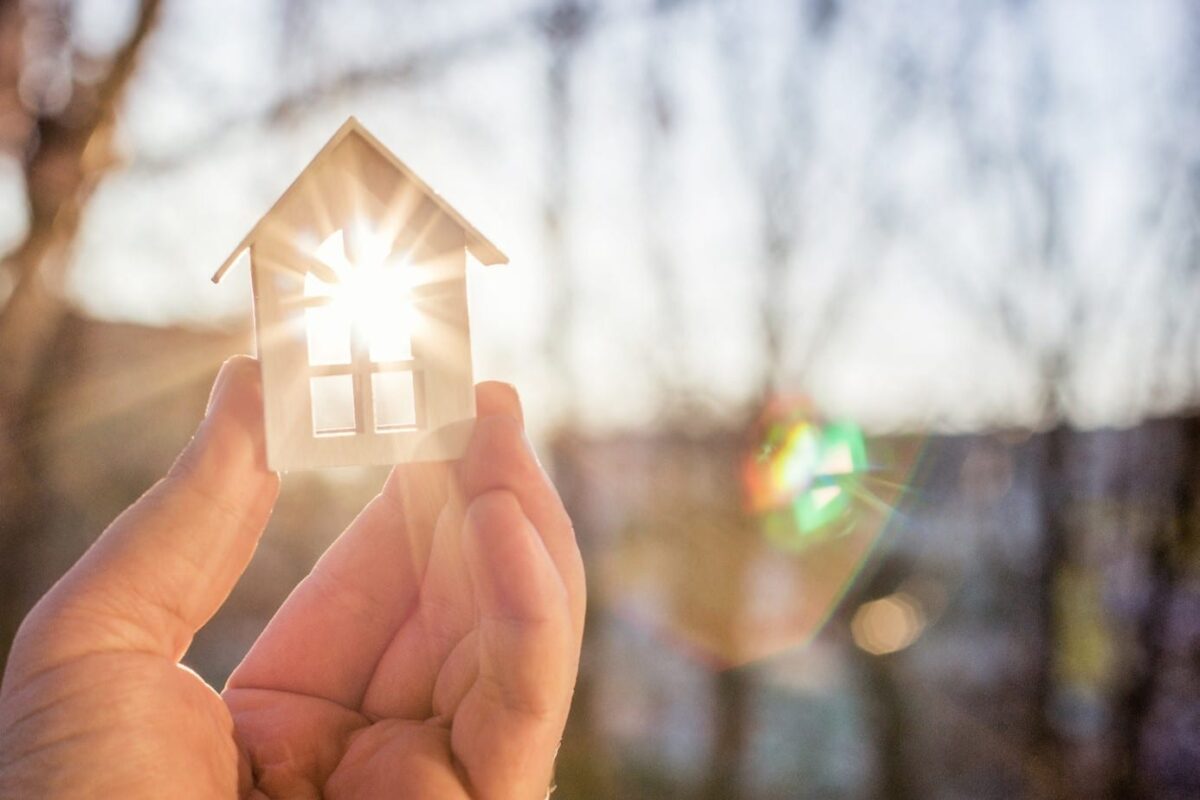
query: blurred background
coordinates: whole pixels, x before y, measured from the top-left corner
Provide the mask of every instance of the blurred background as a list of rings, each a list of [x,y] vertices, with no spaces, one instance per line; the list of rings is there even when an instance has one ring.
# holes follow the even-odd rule
[[[353,113],[512,256],[510,267],[469,269],[476,375],[519,385],[537,444],[573,515],[589,571],[589,618],[580,683],[559,762],[557,798],[1192,798],[1200,796],[1200,353],[1200,7],[1186,0],[996,0],[547,0],[8,1],[0,3],[0,577],[0,655],[29,607],[110,521],[161,474],[198,422],[216,366],[251,343],[248,274],[212,286],[208,276],[345,118]],[[275,517],[245,579],[188,654],[186,662],[219,687],[285,595],[383,480],[377,468],[287,474]]]

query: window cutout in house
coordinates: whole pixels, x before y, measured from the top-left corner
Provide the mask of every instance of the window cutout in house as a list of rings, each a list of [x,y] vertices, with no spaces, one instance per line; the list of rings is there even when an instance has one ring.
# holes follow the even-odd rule
[[[403,372],[381,372],[372,375],[372,390],[377,431],[381,432],[402,429],[414,429],[417,425],[417,416],[414,373],[405,371]]]
[[[380,363],[412,359],[411,332],[411,319],[413,311],[410,304],[410,298],[401,294],[394,299],[394,307],[387,312],[379,314],[371,322],[371,329],[367,335],[371,362]]]
[[[356,429],[355,405],[353,377],[349,375],[335,375],[310,378],[310,383],[313,414],[313,431],[315,435],[330,435],[354,433]]]
[[[331,285],[320,279],[313,272],[309,272],[304,275],[303,294],[305,298],[318,297],[331,297],[333,292]]]
[[[332,306],[305,309],[305,322],[308,346],[309,364],[314,366],[347,364],[351,363],[352,326],[350,320]]]

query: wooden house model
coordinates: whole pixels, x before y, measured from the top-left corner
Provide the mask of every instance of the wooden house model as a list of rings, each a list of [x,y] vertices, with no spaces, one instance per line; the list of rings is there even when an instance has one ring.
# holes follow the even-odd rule
[[[466,287],[466,252],[485,265],[506,263],[508,258],[353,118],[349,118],[239,245],[212,278],[217,283],[248,249],[253,288],[255,329],[262,376],[269,467],[281,471],[330,466],[450,459],[463,454],[475,414]]]

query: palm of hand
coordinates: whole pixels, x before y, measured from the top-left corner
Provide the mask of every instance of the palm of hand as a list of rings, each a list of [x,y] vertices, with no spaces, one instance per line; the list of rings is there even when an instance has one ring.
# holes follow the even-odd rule
[[[532,601],[523,614],[488,618],[488,608],[497,604],[478,600],[479,592],[505,591],[505,587],[477,586],[465,540],[477,523],[465,518],[461,487],[478,492],[487,485],[468,475],[428,470],[418,476],[399,472],[353,527],[345,551],[334,550],[283,610],[231,681],[225,695],[246,751],[253,784],[269,798],[321,789],[328,797],[454,797],[478,781],[471,774],[483,772],[482,782],[515,789],[529,769],[520,763],[530,735],[553,752],[563,723],[577,659],[552,657],[556,649],[569,653],[579,624],[556,625],[556,609],[571,614],[565,585],[509,586]],[[396,523],[406,516],[413,535],[391,539],[402,549],[372,566],[348,556],[354,533],[370,535],[376,517]],[[361,621],[352,648],[359,657],[346,661],[347,650],[323,654],[311,634],[337,619]],[[483,492],[484,512],[476,499],[472,517],[485,516],[496,522],[507,514],[516,525],[522,510],[500,494]],[[405,573],[383,581],[412,588],[399,596],[374,594],[368,570],[394,571],[403,564]],[[523,791],[504,792],[505,796],[539,796],[551,778],[544,768]],[[556,515],[555,504],[528,497],[534,516]],[[520,559],[521,554],[496,550],[490,554],[502,563]],[[516,728],[526,728],[519,749],[505,744]],[[566,518],[545,521],[561,528]],[[534,626],[549,635],[529,636]],[[525,644],[504,641],[520,634]],[[501,436],[493,444],[508,447]]]
[[[231,678],[222,697],[177,662],[193,632],[222,600],[204,596],[212,587],[189,587],[175,577],[140,591],[152,601],[132,615],[118,592],[77,590],[127,554],[121,530],[180,516],[176,495],[141,502],[122,518],[34,614],[15,651],[19,680],[9,681],[0,708],[12,738],[0,743],[0,785],[40,787],[46,797],[86,789],[97,796],[231,796],[280,799],[307,797],[541,797],[546,789],[577,666],[583,614],[582,567],[565,512],[524,441],[514,396],[501,387],[484,385],[479,392],[480,419],[467,458],[455,465],[407,465],[394,471],[383,491],[348,528],[284,605]],[[191,496],[240,533],[261,528],[275,496],[271,475],[259,489],[245,488],[241,504],[215,503],[212,486]],[[185,470],[191,476],[227,472],[227,464],[209,453]],[[183,585],[179,598],[157,596]],[[228,553],[213,553],[214,570]],[[95,644],[102,628],[106,647]]]

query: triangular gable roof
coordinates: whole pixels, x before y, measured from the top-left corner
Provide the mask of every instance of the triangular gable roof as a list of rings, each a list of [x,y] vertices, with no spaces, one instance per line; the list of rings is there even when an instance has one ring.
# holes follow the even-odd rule
[[[363,126],[355,117],[351,116],[347,120],[313,158],[301,173],[246,235],[212,277],[213,283],[218,283],[246,249],[254,240],[265,220],[269,218],[301,184],[306,173],[328,155],[350,134],[355,133],[390,163],[406,179],[427,197],[464,232],[467,248],[475,258],[485,265],[507,264],[509,258],[481,233],[444,199],[409,168]]]

